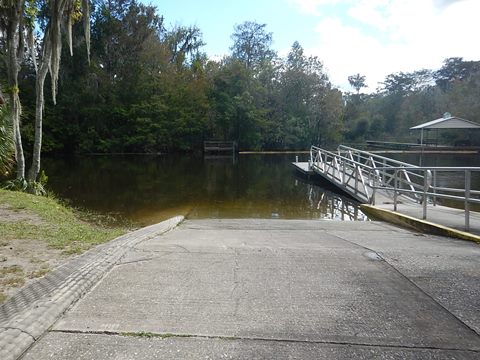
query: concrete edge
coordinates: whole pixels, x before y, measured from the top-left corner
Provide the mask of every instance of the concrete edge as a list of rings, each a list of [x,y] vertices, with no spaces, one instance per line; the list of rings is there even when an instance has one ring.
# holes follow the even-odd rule
[[[360,207],[369,216],[404,227],[419,231],[436,235],[451,237],[474,242],[480,244],[480,236],[431,222],[419,219],[403,214],[389,210],[366,204],[361,204]]]
[[[175,228],[184,220],[184,216],[177,216],[159,223],[143,228],[121,236],[106,243],[98,246],[73,259],[53,270],[44,277],[22,289],[15,295],[0,306],[5,319],[0,319],[0,360],[16,360],[29,348],[75,303],[106,275],[128,250],[142,241],[161,235]],[[42,282],[55,285],[51,291],[41,293],[35,292],[35,284]],[[35,295],[32,299],[32,291]]]

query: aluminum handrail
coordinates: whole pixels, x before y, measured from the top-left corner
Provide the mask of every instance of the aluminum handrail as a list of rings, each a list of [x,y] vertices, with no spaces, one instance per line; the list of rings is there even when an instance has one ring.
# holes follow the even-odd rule
[[[341,144],[336,152],[328,151],[315,146],[310,148],[310,167],[315,171],[319,172],[337,185],[363,201],[374,204],[377,190],[382,190],[393,193],[394,211],[397,211],[398,196],[407,197],[423,205],[423,218],[426,219],[427,213],[427,204],[431,198],[435,206],[437,199],[447,199],[465,202],[465,229],[469,230],[469,210],[470,204],[480,204],[480,199],[475,198],[480,195],[480,190],[471,189],[471,172],[480,172],[480,167],[423,167],[392,159],[365,151],[349,147]],[[443,172],[465,172],[465,185],[463,189],[453,187],[437,186],[437,174]]]
[[[394,170],[394,188],[378,180],[373,185],[374,191],[380,189],[394,192],[394,211],[397,211],[398,201],[398,196],[408,194],[414,194],[422,199],[421,202],[423,206],[423,219],[427,219],[427,205],[430,199],[434,207],[439,199],[444,199],[458,201],[464,203],[465,217],[465,230],[469,232],[470,204],[480,204],[480,190],[475,190],[471,188],[471,177],[473,172],[478,172],[480,175],[480,167],[418,167],[417,166],[408,168],[402,167],[393,168],[389,167],[384,169],[390,171]],[[424,174],[424,180],[423,189],[416,190],[414,189],[403,189],[398,187],[398,172],[403,170],[420,172]],[[450,172],[462,173],[464,177],[464,189],[453,187],[437,186],[437,173]],[[373,177],[374,175],[371,171]]]
[[[358,198],[363,200],[369,202],[371,198],[371,191],[368,187],[364,174],[368,172],[372,167],[366,165],[336,153],[312,146],[310,152],[310,167],[326,176],[338,186],[353,194]]]
[[[364,201],[371,203],[375,202],[374,189],[371,185],[373,180],[372,171],[374,171],[376,176],[386,183],[390,183],[394,180],[392,176],[386,169],[401,166],[407,169],[414,168],[414,165],[380,156],[346,146],[340,145],[337,152],[328,151],[312,145],[310,152],[310,162],[312,167],[322,172],[337,184],[352,192]],[[404,178],[402,184],[414,190],[418,183],[423,183],[423,178],[419,177],[415,172],[404,170],[402,173]],[[343,177],[341,180],[338,176],[341,173]]]
[[[412,164],[393,159],[376,154],[371,153],[366,151],[357,149],[344,145],[340,145],[338,146],[338,150],[339,152],[346,151],[344,152],[352,151],[356,153],[357,154],[359,154],[383,161],[400,166],[403,166],[412,168],[413,166],[414,168],[418,167]]]
[[[311,148],[311,164],[312,168],[316,169],[328,177],[332,181],[354,195],[361,200],[369,202],[371,197],[371,191],[367,186],[364,175],[365,171],[368,171],[372,168],[350,158],[329,151],[314,147]]]
[[[377,169],[377,172],[381,172],[383,177],[382,181],[386,183],[391,183],[395,179],[386,171],[390,168],[400,167],[404,169],[401,173],[405,179],[401,183],[403,184],[412,190],[414,190],[418,183],[423,184],[423,176],[416,174],[412,169],[418,168],[418,166],[408,163],[396,160],[375,154],[343,145],[338,146],[338,153],[348,153],[351,157],[355,156],[358,162],[366,163],[366,165],[370,164]],[[415,193],[411,196],[417,201]],[[375,202],[375,196],[371,202]]]

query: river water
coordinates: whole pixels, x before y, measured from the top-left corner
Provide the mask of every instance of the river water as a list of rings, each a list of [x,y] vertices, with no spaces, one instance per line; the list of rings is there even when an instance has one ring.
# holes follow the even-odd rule
[[[59,197],[65,199],[74,206],[123,218],[140,226],[152,224],[178,214],[186,215],[190,218],[264,218],[297,219],[368,220],[366,216],[360,211],[356,202],[335,192],[328,184],[311,182],[297,174],[291,164],[296,155],[240,155],[235,159],[230,157],[205,159],[201,157],[181,156],[98,156],[78,157],[71,159],[45,159],[43,165],[49,178],[47,187]],[[307,161],[307,155],[300,155],[300,161]]]
[[[480,154],[463,154],[460,153],[456,154],[387,154],[383,155],[386,156],[415,165],[420,165],[428,167],[480,167]],[[437,186],[444,187],[452,187],[460,189],[465,189],[465,177],[463,172],[459,171],[460,172],[439,172],[437,176]],[[480,190],[480,172],[473,172],[471,176],[471,188],[473,189]],[[462,204],[457,202],[457,205],[446,202],[451,206],[463,206]]]
[[[291,164],[296,155],[284,155],[240,155],[235,159],[230,157],[205,159],[201,157],[181,156],[91,156],[66,159],[45,159],[43,165],[49,178],[48,187],[59,197],[67,200],[74,206],[125,219],[139,226],[152,224],[178,214],[185,215],[190,218],[261,218],[350,220],[367,221],[367,217],[360,211],[357,203],[339,194],[327,183],[308,180],[298,175]],[[427,166],[480,166],[480,155],[434,155],[430,154],[423,157],[422,162]],[[420,154],[387,154],[392,158],[418,165],[420,161]],[[447,175],[442,181],[462,188],[463,178]],[[480,189],[480,179],[477,175],[473,180],[474,188]],[[300,155],[300,161],[307,161],[309,155]]]

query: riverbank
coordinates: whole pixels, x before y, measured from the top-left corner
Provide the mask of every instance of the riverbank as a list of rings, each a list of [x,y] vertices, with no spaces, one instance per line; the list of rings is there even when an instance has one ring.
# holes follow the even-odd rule
[[[44,275],[67,260],[86,251],[94,246],[116,238],[127,231],[126,226],[107,226],[105,217],[101,217],[75,210],[50,197],[40,197],[18,192],[0,190],[0,304],[19,290],[19,288]]]

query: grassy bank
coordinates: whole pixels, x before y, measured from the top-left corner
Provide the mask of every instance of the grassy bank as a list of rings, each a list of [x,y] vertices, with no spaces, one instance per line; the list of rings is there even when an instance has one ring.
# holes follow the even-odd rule
[[[17,289],[32,279],[42,276],[54,267],[65,261],[68,257],[82,253],[98,244],[106,242],[117,237],[126,232],[125,228],[114,228],[106,226],[102,223],[102,218],[74,210],[52,198],[46,197],[39,197],[19,192],[0,190],[0,302],[4,301],[8,296],[13,294]]]

